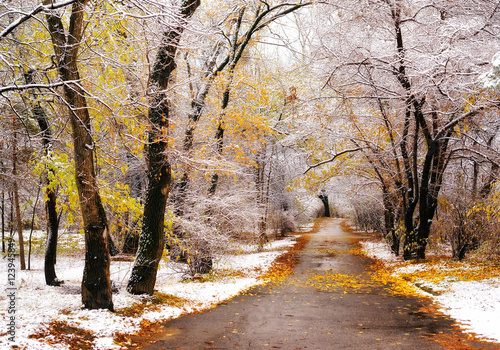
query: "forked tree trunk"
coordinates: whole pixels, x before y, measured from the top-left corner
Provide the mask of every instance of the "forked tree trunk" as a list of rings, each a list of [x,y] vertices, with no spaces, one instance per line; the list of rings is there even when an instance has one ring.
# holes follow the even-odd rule
[[[150,79],[151,85],[155,90],[152,94],[151,104],[148,115],[151,130],[148,137],[148,151],[147,155],[148,167],[148,185],[144,209],[142,231],[139,240],[139,245],[136,258],[127,287],[128,291],[133,294],[153,294],[159,262],[162,256],[164,247],[164,223],[166,204],[170,188],[171,176],[171,169],[166,154],[167,147],[166,132],[169,126],[169,105],[165,91],[171,79],[171,74],[176,67],[175,58],[179,41],[187,21],[194,13],[200,4],[200,0],[184,0],[181,9],[181,19],[177,25],[173,26],[163,33],[162,42],[156,57]]]

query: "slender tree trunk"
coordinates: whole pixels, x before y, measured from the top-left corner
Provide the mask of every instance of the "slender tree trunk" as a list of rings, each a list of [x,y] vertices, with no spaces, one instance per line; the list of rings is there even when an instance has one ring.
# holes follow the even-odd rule
[[[267,148],[265,144],[261,149],[258,155],[257,166],[257,178],[256,183],[258,196],[257,201],[262,212],[260,216],[259,225],[259,234],[258,245],[261,249],[268,240],[266,232],[268,205],[270,182],[272,167],[271,163],[268,164],[269,168],[269,171],[267,175],[267,183],[266,180],[266,175],[265,171],[266,167],[266,158]]]
[[[487,198],[491,192],[491,191],[494,186],[495,182],[499,179],[500,171],[500,165],[497,163],[492,163],[490,171],[486,180],[480,191],[480,196],[483,198]],[[500,128],[498,125],[487,141],[487,146],[490,147],[495,139],[498,132]]]
[[[498,164],[494,163],[491,165],[491,169],[486,181],[482,187],[480,191],[480,194],[482,198],[487,198],[491,192],[492,188],[493,189],[494,185],[499,178],[500,171],[500,167]]]
[[[32,236],[34,229],[34,225],[36,210],[40,194],[40,186],[37,191],[37,194],[35,202],[33,208],[31,223],[29,239],[28,244],[28,265],[27,269],[31,271],[31,261],[32,241]]]
[[[58,286],[64,282],[58,279],[55,270],[58,237],[59,219],[56,204],[57,197],[54,189],[47,187],[46,194],[46,202],[48,229],[48,236],[45,253],[44,264],[44,270],[46,285]]]
[[[171,176],[171,169],[166,155],[167,145],[166,135],[169,125],[169,105],[165,91],[171,79],[171,73],[176,69],[175,57],[178,45],[187,20],[192,16],[200,4],[200,0],[184,0],[181,9],[181,18],[180,22],[163,33],[162,42],[155,60],[150,80],[153,90],[148,117],[151,129],[148,138],[148,151],[147,155],[148,169],[148,185],[145,202],[142,231],[139,240],[139,246],[136,258],[127,287],[128,291],[133,294],[153,294],[159,262],[162,256],[164,247],[164,219],[167,200],[170,188]]]
[[[46,188],[45,193],[45,202],[47,214],[47,220],[48,234],[45,252],[44,263],[44,272],[46,285],[57,286],[64,283],[57,278],[55,270],[57,245],[58,236],[59,220],[56,203],[57,203],[57,198],[55,190],[50,184],[50,177],[55,175],[53,168],[47,168],[47,172],[44,176],[44,180]],[[53,141],[52,135],[48,119],[44,110],[37,101],[33,101],[33,105],[32,109],[33,115],[36,119],[42,134],[42,142],[45,156],[50,155],[50,151]],[[25,75],[26,84],[34,84],[34,71],[30,69]]]
[[[115,256],[119,254],[120,252],[120,251],[114,242],[112,237],[110,233],[109,235],[108,233],[107,238],[110,256]]]
[[[19,249],[20,265],[22,271],[26,269],[24,246],[23,231],[21,214],[19,198],[19,192],[17,180],[17,142],[16,121],[16,117],[14,117],[13,126],[14,131],[13,134],[12,172],[13,178],[13,188],[14,204],[16,216],[16,220],[18,235]]]
[[[221,116],[215,137],[216,141],[216,150],[218,155],[222,155],[223,148],[224,144],[224,133],[223,116]],[[219,175],[216,173],[214,173],[211,178],[211,185],[209,189],[209,193],[210,195],[214,195],[216,191],[218,185]]]
[[[227,109],[230,99],[231,87],[234,77],[234,73],[237,65],[243,53],[244,45],[241,45],[238,49],[238,41],[244,14],[246,7],[241,7],[236,24],[235,32],[231,40],[231,51],[229,55],[229,61],[230,63],[228,71],[228,80],[222,96],[221,108],[222,112],[219,118],[219,122],[215,136],[216,144],[216,151],[219,156],[222,155],[224,143],[224,130],[225,132],[224,124],[225,110]],[[215,172],[211,178],[211,185],[209,191],[209,195],[214,195],[218,185],[219,175]],[[247,42],[250,40],[251,34]]]
[[[224,134],[225,130],[224,125],[224,121],[225,111],[228,106],[230,98],[231,86],[233,79],[235,66],[237,61],[229,68],[229,79],[223,94],[221,106],[222,113],[219,117],[219,121],[217,129],[215,136],[216,146],[216,151],[219,156],[222,156],[224,145]],[[218,185],[219,175],[216,173],[214,173],[211,178],[211,185],[209,191],[209,195],[214,195],[216,191]]]
[[[392,200],[391,196],[385,188],[383,195],[384,215],[384,219],[385,235],[389,240],[391,244],[391,249],[393,253],[397,256],[399,256],[400,244],[400,238],[396,232],[395,223],[396,225],[396,216],[395,207]]]
[[[14,219],[14,198],[13,192],[9,192],[10,209],[9,218],[9,233],[10,237],[13,237],[15,229],[14,224],[15,226]]]
[[[108,228],[106,216],[97,185],[94,161],[94,144],[91,132],[90,114],[88,110],[84,91],[79,84],[69,83],[63,87],[66,101],[70,108],[69,114],[72,127],[72,135],[74,143],[75,175],[84,225],[86,253],[84,271],[82,282],[82,301],[86,309],[113,309],[110,275],[110,261],[108,239]],[[83,35],[84,7],[86,0],[81,0],[73,3],[69,23],[69,31],[67,35],[60,17],[53,12],[47,14],[47,20],[55,53],[58,61],[58,67],[61,80],[68,82],[81,80],[78,69],[78,50]]]
[[[56,203],[57,203],[57,198],[55,190],[50,184],[50,174],[55,175],[53,169],[48,169],[45,178],[45,184],[46,188],[45,193],[46,198],[45,200],[47,215],[48,236],[46,246],[44,262],[44,268],[45,280],[47,285],[58,286],[63,282],[57,278],[55,270],[56,256],[58,236],[59,220]],[[44,147],[44,152],[47,156],[50,152],[50,148],[52,143],[52,136],[46,115],[42,108],[38,104],[34,109],[35,115],[42,133],[42,139]]]
[[[1,223],[2,229],[1,227],[2,233],[2,253],[5,253],[6,249],[5,251],[5,194],[3,190],[2,189],[1,198]]]

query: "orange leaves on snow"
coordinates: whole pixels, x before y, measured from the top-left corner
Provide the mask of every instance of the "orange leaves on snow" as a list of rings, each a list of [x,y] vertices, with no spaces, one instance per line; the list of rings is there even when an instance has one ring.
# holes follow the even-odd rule
[[[36,333],[28,337],[32,339],[42,339],[46,342],[52,345],[59,345],[62,343],[66,344],[70,350],[93,349],[93,343],[97,337],[92,332],[80,329],[69,325],[64,322],[58,321],[52,321],[49,325],[45,325],[45,329],[41,329]]]

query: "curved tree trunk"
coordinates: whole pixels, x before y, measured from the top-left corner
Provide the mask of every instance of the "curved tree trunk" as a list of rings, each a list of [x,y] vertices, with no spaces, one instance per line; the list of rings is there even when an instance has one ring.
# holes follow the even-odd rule
[[[75,175],[84,226],[86,254],[82,284],[82,302],[85,308],[92,309],[106,309],[113,310],[112,294],[110,276],[110,261],[108,241],[108,228],[106,216],[101,200],[97,183],[94,162],[94,144],[91,132],[90,114],[88,110],[84,91],[78,83],[69,83],[64,86],[64,95],[66,102],[70,108],[69,115],[72,128],[72,136],[74,143]],[[47,13],[47,20],[55,53],[58,61],[59,74],[62,80],[68,82],[81,81],[78,69],[78,50],[83,35],[84,7],[86,0],[80,0],[73,3],[70,17],[69,31],[67,35],[60,17],[54,12]]]
[[[148,138],[148,150],[147,154],[148,168],[148,185],[145,202],[142,231],[139,240],[139,245],[136,258],[127,287],[128,292],[135,294],[153,294],[158,266],[163,253],[164,245],[164,219],[167,200],[170,188],[171,176],[171,168],[165,153],[167,148],[166,132],[169,126],[169,105],[165,91],[170,81],[171,73],[176,69],[175,57],[180,39],[186,24],[186,20],[190,18],[200,4],[200,0],[184,0],[181,9],[181,19],[177,25],[173,26],[163,33],[163,39],[155,60],[150,80],[152,87],[157,91],[153,91],[148,117],[151,128]]]
[[[167,97],[159,93],[157,99],[150,108],[149,117],[151,124],[155,125],[149,136],[148,161],[148,185],[145,202],[142,231],[139,240],[138,251],[127,289],[131,294],[152,294],[155,286],[158,265],[162,256],[164,247],[164,218],[171,177],[170,166],[165,155],[167,144],[161,131],[161,126],[168,127],[168,106],[163,99]]]

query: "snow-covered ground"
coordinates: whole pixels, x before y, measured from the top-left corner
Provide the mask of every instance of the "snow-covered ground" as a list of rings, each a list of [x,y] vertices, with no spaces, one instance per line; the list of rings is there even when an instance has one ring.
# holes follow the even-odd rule
[[[437,280],[423,278],[413,282],[417,287],[422,288],[421,292],[433,298],[442,311],[458,321],[465,331],[473,333],[487,341],[500,343],[500,328],[498,323],[500,312],[500,278],[487,278],[476,280],[462,280],[450,273],[450,277]],[[395,257],[391,252],[387,244],[383,242],[366,241],[362,242],[364,254],[383,262],[388,270],[397,275],[425,272],[428,268],[444,271],[450,268],[444,264],[439,265],[424,263],[406,263],[400,258]],[[473,267],[464,262],[463,267],[464,271]],[[432,291],[432,293],[428,293],[423,290]]]
[[[0,349],[7,349],[12,345],[17,345],[19,349],[47,350],[52,349],[68,349],[68,345],[55,340],[50,344],[50,335],[39,340],[31,336],[46,329],[54,322],[61,322],[79,329],[91,331],[96,338],[94,349],[123,349],[113,341],[116,334],[132,334],[138,332],[144,322],[166,320],[194,311],[209,308],[223,300],[228,299],[261,282],[260,276],[265,273],[275,259],[294,243],[293,239],[287,238],[267,245],[260,253],[255,245],[239,245],[232,253],[220,256],[214,267],[215,273],[202,282],[186,279],[185,265],[166,261],[162,262],[158,274],[156,288],[158,292],[186,300],[174,306],[160,305],[148,308],[138,316],[120,312],[139,304],[150,303],[149,299],[127,293],[125,289],[132,266],[132,262],[120,261],[111,261],[111,278],[118,291],[112,295],[116,313],[102,310],[84,310],[81,306],[81,280],[84,262],[81,254],[59,254],[56,269],[58,277],[66,282],[60,287],[50,287],[45,285],[43,270],[43,252],[35,251],[31,261],[31,271],[20,271],[17,259],[15,265],[15,343],[9,342],[10,302],[8,280],[9,259],[3,258],[0,262],[2,272],[0,285],[6,285],[0,297],[0,313],[3,322],[0,328]],[[436,301],[443,311],[461,323],[464,329],[493,342],[500,342],[500,329],[497,322],[500,311],[500,278],[490,278],[479,280],[462,280],[452,277],[439,280],[419,280],[413,282],[434,292],[428,295]],[[444,270],[449,266],[407,263],[394,256],[383,242],[363,241],[364,254],[382,261],[387,269],[396,275],[421,274],[431,267]],[[67,242],[75,242],[73,237]]]
[[[262,282],[259,278],[270,266],[275,259],[295,243],[291,237],[265,245],[263,251],[257,251],[257,245],[240,245],[237,251],[219,257],[214,266],[214,272],[209,281],[200,282],[186,279],[186,265],[165,261],[160,264],[155,288],[158,292],[184,299],[178,306],[163,305],[150,308],[138,316],[132,317],[121,311],[144,302],[143,297],[131,295],[125,289],[132,266],[132,262],[122,261],[111,261],[111,279],[119,291],[113,294],[115,313],[104,310],[84,310],[81,306],[81,281],[84,265],[83,256],[58,255],[56,270],[58,278],[66,282],[60,287],[45,286],[42,254],[38,253],[31,258],[31,271],[19,271],[19,260],[14,261],[16,278],[14,289],[8,289],[8,258],[3,258],[0,262],[2,274],[0,284],[6,286],[0,297],[0,312],[2,320],[0,331],[0,349],[6,349],[15,344],[18,348],[32,350],[67,349],[69,345],[50,343],[50,335],[40,340],[33,338],[33,335],[45,329],[54,321],[60,321],[76,328],[91,331],[96,337],[94,349],[122,349],[112,339],[117,333],[132,334],[140,330],[141,324],[145,321],[158,321],[171,319],[183,314],[210,307]],[[15,315],[15,343],[9,340],[9,325],[11,315]],[[15,293],[15,301],[11,310],[16,312],[9,314],[10,299],[9,293]]]

